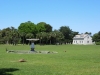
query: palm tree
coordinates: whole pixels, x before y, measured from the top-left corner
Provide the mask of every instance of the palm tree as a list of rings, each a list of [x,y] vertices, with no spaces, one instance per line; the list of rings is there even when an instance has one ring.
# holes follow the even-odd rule
[[[48,38],[49,38],[49,42],[50,44],[54,43],[54,41],[56,37],[56,33],[54,32],[50,32]]]
[[[42,35],[42,31],[41,33],[37,33],[36,35],[37,36],[35,37],[40,39],[40,44],[41,46]]]
[[[25,37],[28,39],[30,39],[34,37],[35,36],[31,33],[28,33],[28,35],[27,33]]]
[[[26,34],[25,32],[21,32],[20,35],[20,37],[22,38],[22,42],[24,46],[25,41],[24,43]]]
[[[31,33],[27,33],[29,34],[26,34],[25,38],[28,39],[30,39],[34,37],[35,36]]]
[[[47,33],[45,32],[39,32],[41,33],[37,33],[36,37],[40,39],[40,45],[44,43],[46,41],[47,37]]]
[[[47,33],[46,32],[42,32],[41,35],[42,39],[42,43],[47,43]]]
[[[9,43],[10,35],[9,37],[10,32],[10,28],[9,27],[4,29],[1,31],[1,33],[2,41],[6,43],[7,45]]]
[[[57,30],[54,31],[55,37],[54,35],[56,42],[56,43],[62,41],[60,40],[64,39],[64,35],[62,34],[63,33]]]
[[[12,29],[11,33],[13,42],[13,45],[16,45],[19,40],[20,36],[18,30],[16,29]]]

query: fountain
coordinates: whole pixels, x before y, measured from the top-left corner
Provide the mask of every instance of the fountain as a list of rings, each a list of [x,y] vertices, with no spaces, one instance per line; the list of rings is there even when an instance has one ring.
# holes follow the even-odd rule
[[[6,49],[6,52],[9,53],[14,53],[25,54],[29,54],[34,53],[32,54],[36,53],[35,54],[41,53],[39,54],[46,54],[55,53],[59,53],[55,51],[51,51],[53,52],[42,50],[44,51],[36,51],[34,50],[35,46],[34,47],[34,42],[40,40],[38,39],[25,39],[31,42],[31,50],[30,51],[24,50],[10,50]]]
[[[31,41],[31,51],[34,51],[35,46],[34,48],[34,42],[40,40],[38,39],[27,39],[25,40]]]

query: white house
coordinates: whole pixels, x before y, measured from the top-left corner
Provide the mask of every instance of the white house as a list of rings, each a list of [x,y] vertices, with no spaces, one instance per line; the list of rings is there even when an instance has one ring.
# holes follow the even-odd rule
[[[78,35],[74,35],[76,36],[73,38],[73,44],[81,44],[85,45],[89,44],[93,44],[92,39],[92,37],[88,34],[82,34]]]

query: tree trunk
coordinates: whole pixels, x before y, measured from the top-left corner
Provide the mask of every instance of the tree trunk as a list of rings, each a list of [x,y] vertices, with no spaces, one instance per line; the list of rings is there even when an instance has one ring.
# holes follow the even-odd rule
[[[51,44],[51,39],[50,41],[50,46]]]
[[[24,36],[23,38],[23,46],[24,44]]]

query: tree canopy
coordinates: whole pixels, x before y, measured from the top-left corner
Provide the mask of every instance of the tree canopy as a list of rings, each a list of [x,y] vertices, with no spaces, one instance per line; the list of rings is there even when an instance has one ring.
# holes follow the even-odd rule
[[[62,26],[57,30],[58,29],[54,30],[52,29],[53,27],[49,24],[45,22],[40,22],[36,24],[30,21],[26,21],[28,22],[19,23],[21,24],[17,27],[19,28],[17,29],[13,27],[8,27],[1,30],[0,31],[0,43],[4,43],[2,44],[6,43],[16,45],[18,43],[23,44],[23,45],[28,43],[26,39],[31,38],[37,38],[41,40],[36,43],[45,44],[50,44],[63,43],[61,42],[66,43],[66,42],[71,43],[73,41],[73,37],[78,34],[80,33],[76,31],[74,31],[68,26]],[[94,34],[93,37],[91,34],[93,33],[89,32],[85,32],[85,34],[88,34],[92,36],[93,40],[93,41],[98,42],[100,42],[100,30],[99,32]]]
[[[61,26],[59,30],[61,33],[62,31],[63,36],[64,34],[64,39],[68,41],[66,42],[68,42],[72,40],[71,38],[72,30],[68,27],[70,26]]]
[[[18,28],[18,31],[22,33],[22,32],[27,33],[35,33],[36,31],[36,25],[30,21],[24,23],[23,24],[22,22]]]

